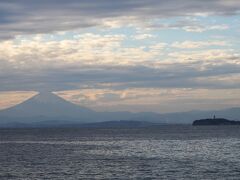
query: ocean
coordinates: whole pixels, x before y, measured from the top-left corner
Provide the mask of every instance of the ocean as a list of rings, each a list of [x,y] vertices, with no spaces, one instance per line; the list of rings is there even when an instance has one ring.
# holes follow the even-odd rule
[[[102,128],[79,128],[39,129],[0,129],[0,179],[34,180],[43,179],[65,179],[69,180],[84,179],[185,179],[201,179],[205,180],[212,179],[223,179],[240,180],[240,126],[217,126],[195,127],[188,125],[173,125],[171,126],[160,126],[144,128],[135,128],[126,129],[110,128],[106,129]]]

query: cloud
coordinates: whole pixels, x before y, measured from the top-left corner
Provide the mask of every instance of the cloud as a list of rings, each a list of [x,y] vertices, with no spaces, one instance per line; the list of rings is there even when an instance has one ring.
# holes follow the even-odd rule
[[[240,56],[236,39],[238,30],[232,19],[238,17],[240,10],[240,3],[235,0],[226,1],[222,0],[201,1],[197,0],[123,0],[119,1],[109,0],[44,0],[40,1],[34,0],[20,0],[16,1],[0,1],[0,91],[27,90],[39,91],[43,90],[52,91],[64,91],[59,93],[75,102],[98,109],[123,110],[131,109],[135,111],[145,110],[146,107],[153,111],[176,109],[182,110],[194,108],[204,108],[236,105],[239,98],[240,80]],[[0,97],[0,107],[17,103],[22,99],[30,97],[20,92],[8,93],[4,92]],[[224,39],[217,38],[211,39],[214,35],[219,37],[225,36]],[[66,91],[71,89],[81,89],[76,91]],[[216,103],[219,98],[221,103]],[[14,98],[18,102],[13,102]]]
[[[151,34],[138,34],[132,37],[137,40],[143,40],[155,37]]]
[[[173,58],[177,61],[179,62],[190,61],[200,61],[198,60],[205,61],[210,61],[213,63],[219,63],[217,64],[223,63],[223,64],[227,62],[237,63],[238,65],[239,53],[232,49],[206,49],[208,50],[190,51],[178,51],[169,53],[169,56]],[[192,47],[201,46],[198,44],[192,44],[188,43],[187,45]],[[206,45],[205,43],[201,45]]]
[[[191,32],[200,33],[207,31],[223,31],[229,29],[229,25],[225,24],[216,24],[215,22],[207,23],[206,22],[204,23],[199,20],[195,18],[191,18],[187,17],[188,18],[180,19],[179,19],[173,22],[167,22],[169,23],[159,21],[155,22],[155,21],[143,23],[142,27],[143,26],[147,27],[150,30],[157,30],[155,29],[162,30],[166,29],[177,30],[182,30],[187,32]]]
[[[125,44],[128,37],[122,34],[111,34],[106,35],[102,34],[85,33],[72,35],[72,38],[60,38],[52,39],[43,35],[18,37],[17,39],[13,40],[4,41],[0,43],[0,90],[37,90],[45,89],[55,91],[71,89],[88,88],[106,88],[105,84],[112,84],[111,88],[120,89],[124,89],[128,87],[147,88],[153,88],[157,87],[166,88],[198,88],[239,88],[238,79],[234,79],[239,73],[240,64],[239,63],[240,55],[236,50],[230,49],[209,49],[210,46],[220,45],[224,46],[226,42],[210,40],[205,42],[201,41],[185,41],[172,44],[156,41],[149,44],[145,44],[141,43],[140,46],[126,46]],[[195,49],[191,52],[183,49],[181,51],[169,50],[171,46],[178,48],[198,48],[209,47],[206,49]],[[207,82],[211,77],[220,78],[223,76],[227,76],[223,84],[217,81]],[[231,84],[233,78],[236,83]]]
[[[240,89],[217,89],[173,88],[129,88],[122,90],[117,90],[106,88],[104,89],[83,89],[67,91],[55,92],[55,93],[63,98],[72,102],[79,105],[88,107],[98,111],[116,111],[116,109],[119,111],[130,111],[134,112],[149,111],[153,111],[163,113],[170,112],[194,110],[195,109],[209,110],[213,107],[217,109],[229,107],[238,106],[239,105]],[[19,92],[14,91],[10,92],[0,92],[0,109],[4,109],[13,106],[22,102],[30,98],[36,94],[36,92],[24,91],[26,92]]]
[[[5,73],[5,77],[2,75],[0,79],[1,83],[1,90],[39,90],[44,89],[42,90],[58,91],[66,89],[103,88],[109,87],[108,84],[112,84],[111,89],[123,89],[136,87],[141,88],[159,87],[162,88],[208,88],[212,89],[231,88],[239,88],[240,86],[238,77],[240,65],[238,64],[223,64],[215,62],[215,64],[199,62],[193,62],[191,63],[186,63],[158,64],[151,66],[147,64],[146,66],[142,65],[126,66],[109,66],[111,65],[103,66],[74,66],[66,68],[53,68],[36,72],[11,72]],[[221,79],[224,75],[226,79],[219,81],[215,80],[213,81],[209,81],[210,77],[215,77],[215,79]]]
[[[0,2],[0,35],[1,39],[12,38],[18,35],[26,34],[49,33],[59,31],[63,31],[98,26],[102,26],[107,24],[108,19],[116,19],[126,17],[131,17],[139,21],[157,18],[161,18],[183,16],[195,16],[200,13],[202,14],[221,15],[233,15],[238,13],[240,9],[239,1],[232,1],[228,2],[221,0],[204,1],[194,0],[173,0],[167,1],[151,0],[147,1],[143,0],[134,0],[130,1],[126,0],[119,1],[105,0],[93,0],[89,1],[83,0],[57,0],[59,1],[51,0],[49,1],[45,0],[41,1],[33,0],[19,0],[17,1]]]
[[[164,88],[166,89],[158,88],[129,88],[124,90],[100,89],[82,89],[78,90],[57,92],[57,94],[64,98],[77,104],[89,107],[98,111],[115,111],[116,108],[120,111],[128,111],[139,112],[144,111],[169,112],[184,111],[198,109],[210,110],[213,106],[216,108],[223,108],[237,106],[239,105],[240,95],[239,89],[221,89],[217,90],[207,89],[183,88]],[[223,93],[226,96],[222,96]]]
[[[16,105],[17,104],[18,104],[27,99],[28,99],[37,94],[36,92],[26,91],[27,92],[21,91],[23,92],[19,91],[10,91],[6,92],[1,92],[0,95],[0,110],[3,109],[5,109]]]
[[[225,41],[186,41],[182,42],[176,42],[172,44],[172,47],[182,49],[191,49],[202,48],[206,48],[210,46],[229,46],[230,44]]]
[[[124,35],[104,35],[102,36],[94,34],[87,33],[76,36],[73,40],[64,39],[62,40],[42,40],[38,36],[29,39],[19,38],[19,41],[17,43],[13,41],[5,41],[0,44],[0,53],[1,51],[0,59],[8,61],[14,68],[19,69],[43,68],[47,68],[49,66],[56,66],[60,67],[66,65],[74,63],[89,64],[104,64],[109,59],[106,57],[110,57],[114,56],[116,60],[117,56],[114,52],[116,48],[120,48],[120,45],[124,38]],[[131,50],[134,51],[134,49]]]
[[[191,27],[191,25],[183,27],[183,31],[184,30],[188,32],[200,32],[200,33],[205,31],[212,30],[225,30],[229,29],[229,26],[225,24],[221,24],[223,25],[210,25],[212,26],[204,25],[206,26],[200,25],[192,25]]]

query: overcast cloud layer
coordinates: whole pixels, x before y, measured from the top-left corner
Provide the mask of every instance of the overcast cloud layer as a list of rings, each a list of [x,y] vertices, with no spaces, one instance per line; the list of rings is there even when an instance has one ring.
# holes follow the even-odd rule
[[[44,0],[40,1],[36,0],[18,0],[14,1],[0,1],[0,35],[1,39],[12,38],[17,35],[24,34],[47,33],[70,30],[77,28],[86,28],[94,26],[107,25],[106,20],[124,17],[131,17],[139,21],[148,20],[154,18],[164,18],[194,15],[224,15],[228,16],[238,14],[240,9],[240,2],[237,0],[180,0],[170,0],[166,1],[162,0],[123,0],[119,1],[107,0],[59,0]],[[126,23],[133,23],[130,21]]]
[[[205,94],[202,103],[211,104],[213,108],[236,106],[239,104],[236,91],[240,90],[240,14],[240,2],[236,0],[148,0],[124,0],[120,1],[108,0],[92,0],[88,1],[78,0],[46,0],[40,1],[32,0],[0,1],[0,91],[68,91],[60,93],[72,101],[92,107],[99,101],[99,106],[114,107],[112,103],[117,104],[125,98],[124,103],[114,108],[126,110],[135,103],[135,111],[145,106],[141,98],[150,101],[144,92],[148,92],[150,96],[160,97],[158,92],[174,90],[174,104],[180,104],[184,100],[176,98],[178,93],[191,92],[198,94],[204,90]],[[160,101],[149,105],[153,110],[162,109],[170,111],[170,96],[161,96],[163,100],[169,98],[161,104]],[[234,95],[222,100],[222,105],[213,104],[206,92],[218,91],[216,99],[227,93]],[[139,94],[134,103],[127,100],[133,96],[122,96],[123,92],[127,94]],[[92,96],[82,96],[82,92],[87,92],[83,89],[92,89]],[[91,98],[96,96],[101,93],[101,98]],[[188,110],[187,106],[178,110]],[[198,104],[194,97],[192,103]],[[204,105],[195,107],[201,109]],[[67,93],[73,93],[71,97]],[[168,105],[164,109],[164,103]],[[107,106],[105,102],[110,102]]]

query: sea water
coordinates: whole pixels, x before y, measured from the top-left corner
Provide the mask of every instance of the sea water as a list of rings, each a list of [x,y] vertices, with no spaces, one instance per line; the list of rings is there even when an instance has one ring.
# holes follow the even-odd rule
[[[82,179],[205,179],[240,179],[240,126],[222,126],[196,127],[181,125],[175,125],[173,126],[159,126],[144,128],[128,129],[108,128],[110,129],[84,128],[34,129],[0,129],[0,179],[30,179],[65,179],[69,180]]]

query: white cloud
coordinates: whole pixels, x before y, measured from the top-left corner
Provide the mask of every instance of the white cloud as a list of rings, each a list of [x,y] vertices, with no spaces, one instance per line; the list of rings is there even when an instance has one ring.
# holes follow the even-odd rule
[[[239,54],[235,51],[231,49],[206,49],[208,50],[190,51],[192,52],[187,51],[173,52],[168,54],[169,56],[170,57],[174,59],[179,62],[189,61],[212,61],[213,65],[215,63],[220,64],[231,63],[236,64],[240,57],[240,54]]]
[[[151,34],[139,34],[132,37],[137,40],[143,40],[155,37]]]
[[[225,24],[221,24],[223,25],[189,25],[182,27],[182,29],[188,32],[199,32],[199,33],[211,30],[225,30],[229,29],[229,26]]]
[[[135,47],[124,47],[122,42],[126,39],[125,35],[103,35],[86,33],[84,34],[74,35],[74,39],[69,39],[53,40],[39,35],[26,38],[27,37],[18,37],[17,41],[10,40],[1,42],[0,45],[0,61],[10,64],[11,67],[17,69],[30,69],[35,68],[39,69],[53,67],[59,67],[71,65],[109,65],[123,65],[152,60],[156,56],[160,55],[162,50],[166,44],[162,43],[158,43],[152,46],[150,46],[148,51],[145,50],[145,46]]]
[[[240,54],[235,50],[231,49],[211,49],[210,46],[220,45],[225,46],[225,41],[217,41],[201,42],[189,41],[176,43],[171,46],[177,47],[192,48],[209,47],[206,49],[195,50],[190,52],[184,49],[179,51],[173,51],[168,44],[161,42],[146,44],[141,43],[140,46],[126,46],[125,41],[128,37],[124,35],[104,35],[89,33],[80,34],[68,39],[60,38],[47,38],[50,36],[42,36],[20,37],[16,40],[4,41],[0,43],[0,65],[1,85],[0,89],[4,90],[8,89],[17,90],[35,90],[43,88],[47,88],[56,90],[82,87],[86,85],[95,86],[103,82],[117,84],[122,83],[121,87],[171,87],[193,87],[197,86],[202,87],[215,87],[219,88],[219,84],[214,83],[212,84],[196,83],[194,78],[225,74],[236,73],[236,69],[239,65]],[[213,70],[218,66],[219,70],[211,74],[209,69]],[[234,87],[239,85],[229,84],[229,87]],[[182,83],[180,84],[178,79],[181,79]],[[193,79],[188,79],[190,75]],[[63,35],[68,37],[68,34]]]
[[[174,42],[172,45],[172,47],[182,49],[191,49],[202,48],[206,48],[210,46],[228,46],[231,45],[227,42],[225,41],[184,41],[182,42]]]

